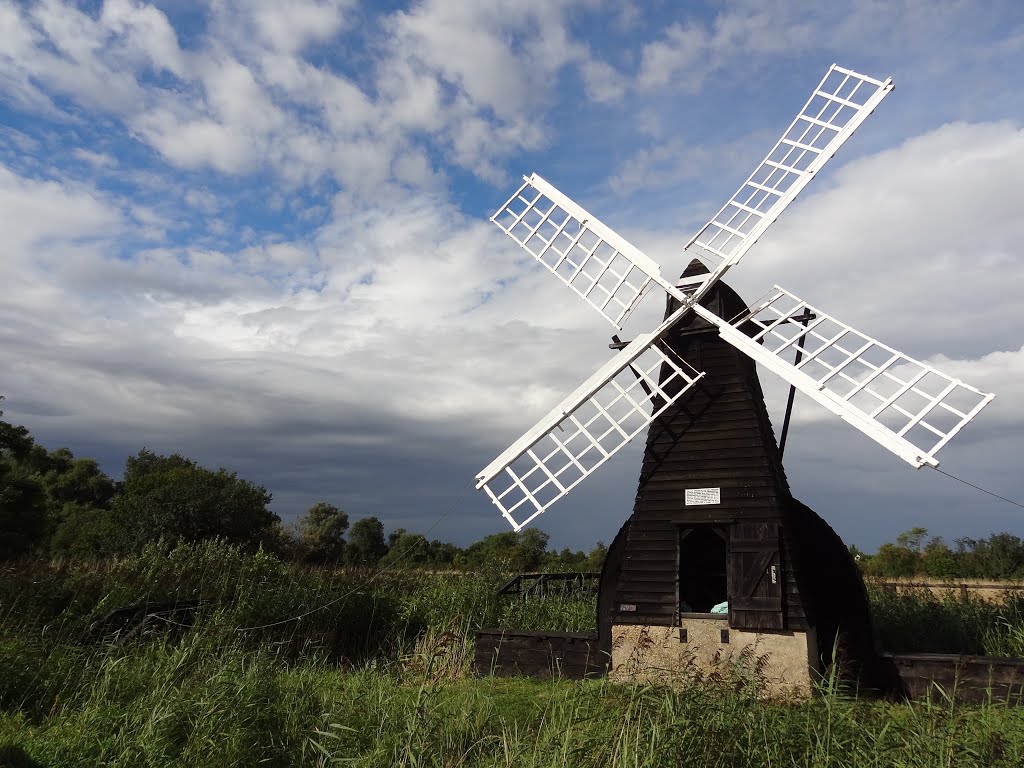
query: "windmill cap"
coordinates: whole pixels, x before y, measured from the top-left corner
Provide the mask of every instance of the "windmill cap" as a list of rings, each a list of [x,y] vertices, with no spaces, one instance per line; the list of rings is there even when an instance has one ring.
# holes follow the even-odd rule
[[[693,258],[680,277],[684,279],[695,276],[709,273],[710,271],[699,259]]]

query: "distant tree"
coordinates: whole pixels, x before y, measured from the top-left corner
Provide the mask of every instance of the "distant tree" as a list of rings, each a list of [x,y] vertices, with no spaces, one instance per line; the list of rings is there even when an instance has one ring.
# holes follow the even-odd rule
[[[45,546],[49,524],[45,491],[39,478],[25,465],[34,447],[34,441],[27,428],[0,420],[0,561],[33,553]]]
[[[15,464],[21,464],[28,460],[34,446],[34,441],[28,429],[20,425],[16,425],[0,420],[0,456]],[[1,416],[4,411],[0,411]]]
[[[982,539],[962,538],[956,540],[958,554],[962,560],[964,575],[982,578],[1001,579],[1024,577],[1024,542],[1021,538],[1007,532],[1001,532]]]
[[[452,566],[456,558],[461,551],[459,547],[449,542],[444,542],[436,539],[429,542],[429,561],[432,566],[439,567],[448,567]]]
[[[466,548],[455,560],[456,565],[462,568],[478,570],[495,570],[503,572],[529,572],[539,570],[545,554],[549,536],[538,529],[528,529],[518,533],[511,531],[490,535]]]
[[[591,571],[601,571],[609,548],[600,539],[587,555],[586,570]]]
[[[920,556],[918,552],[890,543],[885,543],[880,546],[876,554],[871,557],[868,566],[868,571],[871,575],[883,577],[905,577],[915,575],[919,566]]]
[[[39,480],[25,473],[14,463],[0,457],[0,561],[34,553],[45,545],[48,530],[47,507],[45,493]]]
[[[512,554],[518,542],[518,535],[511,531],[489,535],[478,541],[472,543],[460,553],[455,562],[457,567],[470,570],[491,569],[502,571],[512,570],[509,564],[512,558]]]
[[[180,455],[161,456],[145,449],[127,460],[124,479],[112,504],[114,519],[122,531],[129,546],[138,547],[147,542],[162,538],[172,541],[195,541],[218,537],[234,543],[254,545],[267,539],[275,540],[279,518],[267,508],[272,496],[263,487],[242,479],[224,469],[211,471]]]
[[[550,537],[547,533],[535,528],[529,528],[519,533],[519,542],[513,554],[513,559],[511,565],[514,570],[524,572],[538,569],[544,557]]]
[[[543,570],[550,572],[583,572],[587,570],[587,554],[582,551],[575,551],[565,546],[561,551],[546,553],[541,564]]]
[[[60,518],[54,527],[50,540],[50,550],[52,554],[83,558],[97,558],[113,556],[127,547],[127,541],[111,510],[74,502],[70,502],[62,506]]]
[[[60,448],[48,454],[37,445],[32,457],[46,493],[51,528],[50,549],[53,554],[71,555],[77,557],[100,557],[112,555],[123,545],[123,538],[113,519],[110,508],[116,485],[99,467],[97,462],[90,458],[75,458],[69,448]]]
[[[935,578],[948,579],[962,575],[960,562],[957,556],[945,543],[941,537],[933,537],[924,545],[923,552],[920,558],[920,570],[924,575]]]
[[[389,536],[389,546],[387,552],[380,560],[380,564],[400,564],[404,566],[427,565],[431,564],[431,546],[424,535],[408,532],[403,529],[399,529]]]
[[[440,568],[451,567],[455,558],[461,551],[455,544],[438,540],[427,540],[423,535],[410,532],[403,528],[398,528],[389,533],[387,541],[387,552],[380,560],[380,564]]]
[[[897,535],[895,544],[887,543],[880,546],[876,554],[871,557],[864,566],[866,572],[878,577],[908,577],[922,572],[923,551],[928,531],[922,527],[915,527]]]
[[[104,509],[109,507],[115,492],[115,484],[99,467],[97,462],[89,457],[76,459],[68,448],[60,448],[49,454],[46,462],[47,466],[42,475],[42,480],[48,499],[55,510],[59,509],[69,502]]]
[[[387,550],[383,532],[383,524],[375,516],[362,518],[354,523],[350,529],[346,555],[346,563],[353,565],[375,565],[386,554]]]
[[[897,535],[896,540],[896,546],[901,548],[919,553],[923,551],[924,544],[928,533],[927,529],[922,527],[914,527]]]
[[[298,524],[301,545],[304,557],[308,561],[324,564],[336,564],[340,562],[344,554],[346,544],[344,535],[349,526],[348,515],[335,505],[321,501],[311,506]]]

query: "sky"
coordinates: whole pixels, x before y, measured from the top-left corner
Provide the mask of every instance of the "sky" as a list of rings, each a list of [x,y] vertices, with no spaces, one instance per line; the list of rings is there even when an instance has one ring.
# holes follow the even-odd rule
[[[1024,4],[861,0],[814,4],[771,0],[694,3],[581,0],[427,0],[413,3],[297,0],[0,3],[0,389],[4,419],[27,426],[40,443],[96,458],[113,478],[140,448],[182,454],[262,484],[274,495],[273,510],[290,522],[316,501],[461,544],[509,527],[474,485],[476,473],[609,358],[607,324],[487,220],[528,173],[539,173],[675,275],[687,265],[682,247],[755,168],[833,62],[897,84],[895,89],[727,279],[751,303],[777,283],[858,329],[998,397],[939,454],[941,470],[1024,503],[1024,310],[1024,225],[1018,188],[1024,172]],[[917,471],[798,394],[785,459],[791,489],[851,543],[869,551],[914,525],[950,540],[1007,531],[1024,537],[1024,512],[926,468]],[[536,521],[557,547],[585,548],[611,539],[632,510],[642,445],[639,439]],[[655,297],[634,312],[622,338],[651,329],[664,307]],[[779,430],[787,388],[762,370],[769,412]]]

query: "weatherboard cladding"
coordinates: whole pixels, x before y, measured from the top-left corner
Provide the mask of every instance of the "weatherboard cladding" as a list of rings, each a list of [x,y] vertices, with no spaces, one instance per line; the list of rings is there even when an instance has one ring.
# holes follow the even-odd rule
[[[707,374],[699,387],[650,425],[636,498],[628,529],[611,612],[612,623],[656,625],[672,625],[678,623],[679,530],[688,524],[719,523],[728,530],[729,542],[730,625],[750,629],[805,629],[808,623],[800,596],[792,545],[784,524],[790,493],[754,363],[695,316],[680,323],[666,339],[676,353]],[[745,307],[740,297],[721,283],[703,301],[720,316],[731,317]],[[720,488],[720,504],[686,506],[684,499],[686,489]],[[774,564],[780,579],[773,585],[765,576]]]

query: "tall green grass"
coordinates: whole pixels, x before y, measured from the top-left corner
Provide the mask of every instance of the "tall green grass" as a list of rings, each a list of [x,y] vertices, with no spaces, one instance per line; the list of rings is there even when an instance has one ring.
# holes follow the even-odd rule
[[[467,635],[484,626],[590,632],[597,626],[593,595],[577,594],[520,599],[496,596],[496,589],[508,578],[505,573],[460,574],[394,570],[317,569],[287,564],[268,554],[248,554],[236,547],[216,542],[170,547],[154,544],[141,554],[101,563],[80,564],[64,561],[37,561],[7,567],[0,578],[0,623],[18,625],[44,643],[64,643],[82,638],[93,624],[118,607],[201,599],[196,625],[206,636],[215,635],[258,649],[271,644],[296,658],[314,651],[338,661],[356,663],[375,658],[392,658],[408,649],[426,630],[457,630]]]
[[[155,546],[138,556],[94,564],[34,561],[0,571],[0,765],[43,766],[303,765],[410,766],[1024,766],[1024,709],[993,704],[971,708],[943,700],[921,705],[846,699],[835,685],[801,706],[760,702],[749,685],[695,686],[679,689],[591,682],[475,679],[468,675],[474,630],[486,626],[586,632],[594,628],[594,597],[583,593],[521,600],[494,595],[507,574],[444,574],[324,570],[297,567],[214,542],[182,547]],[[927,595],[870,591],[881,642],[889,649],[1023,655],[1024,618],[1019,600],[996,604]],[[115,608],[146,601],[203,600],[193,627],[124,642],[116,636],[82,643],[91,624]]]
[[[253,648],[272,646],[296,659],[315,651],[332,660],[357,664],[372,658],[394,658],[407,651],[425,631],[457,631],[466,635],[487,626],[542,630],[593,631],[596,623],[594,595],[583,592],[522,599],[495,595],[508,573],[436,574],[399,570],[369,571],[308,568],[289,564],[262,553],[252,554],[219,542],[175,546],[153,545],[139,555],[98,563],[41,560],[6,566],[0,573],[0,624],[21,628],[18,634],[48,646],[74,642],[86,635],[89,626],[116,608],[147,602],[204,601],[196,617],[201,631]],[[1024,656],[1024,599],[1010,595],[998,603],[950,592],[939,597],[926,590],[898,592],[868,585],[879,645],[886,650]]]
[[[869,584],[869,595],[879,647],[889,651],[901,652],[962,653],[997,656],[1024,657],[1024,598],[1017,594],[1008,594],[1000,600],[992,601],[971,595],[963,596],[954,590],[938,595],[926,589],[912,589],[898,592]]]
[[[463,676],[433,648],[390,662],[343,670],[319,657],[292,662],[273,650],[214,644],[196,632],[175,645],[157,642],[133,646],[80,649],[52,663],[45,686],[19,705],[8,701],[0,711],[0,756],[12,755],[24,765],[67,766],[525,766],[893,766],[1018,766],[1024,763],[1024,709],[993,705],[965,708],[949,702],[915,705],[851,700],[832,690],[799,706],[760,702],[751,689],[705,686],[674,689],[593,682],[474,679]]]

